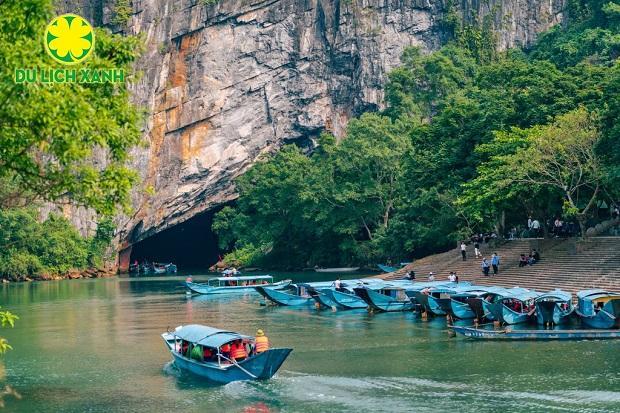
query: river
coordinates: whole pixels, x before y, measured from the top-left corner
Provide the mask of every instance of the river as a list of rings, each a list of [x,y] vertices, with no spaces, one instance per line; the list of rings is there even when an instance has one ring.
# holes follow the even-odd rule
[[[122,278],[13,284],[0,287],[0,305],[20,316],[15,328],[0,330],[15,348],[4,357],[6,380],[22,395],[22,399],[6,398],[6,412],[168,412],[357,412],[531,412],[539,411],[620,412],[620,343],[600,341],[589,342],[509,343],[476,342],[448,336],[443,318],[425,322],[410,313],[368,314],[365,310],[339,312],[260,306],[260,296],[220,297],[185,297],[181,276],[145,279]],[[167,328],[189,323],[200,323],[252,334],[261,327],[274,345],[295,348],[274,380],[262,382],[233,383],[223,386],[212,386],[193,377],[178,373],[159,335]],[[308,272],[303,277],[316,276]]]

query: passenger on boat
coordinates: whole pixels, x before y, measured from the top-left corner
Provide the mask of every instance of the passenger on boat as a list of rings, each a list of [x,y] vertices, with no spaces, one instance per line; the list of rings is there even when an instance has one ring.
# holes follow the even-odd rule
[[[180,349],[181,349],[180,353],[185,356],[187,356],[189,346],[189,342],[182,340]]]
[[[256,354],[259,354],[268,350],[269,348],[269,342],[268,338],[264,333],[262,329],[258,329],[256,335],[256,343],[255,348],[254,350]]]
[[[231,357],[231,346],[228,342],[220,347],[220,354],[222,354],[225,358],[230,359]],[[229,360],[224,360],[227,361]]]
[[[242,340],[237,340],[232,343],[231,352],[231,358],[236,361],[241,361],[247,358],[248,354],[243,343],[242,344]]]
[[[456,282],[456,274],[454,272],[450,272],[449,277],[448,275],[448,280],[451,282]]]
[[[213,350],[205,346],[203,348],[203,360],[206,361],[212,361],[214,354]]]

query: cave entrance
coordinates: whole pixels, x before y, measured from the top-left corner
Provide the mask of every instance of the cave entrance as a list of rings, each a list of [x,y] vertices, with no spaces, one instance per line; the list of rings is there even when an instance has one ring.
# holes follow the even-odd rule
[[[219,256],[225,252],[219,249],[217,236],[212,230],[213,216],[223,207],[219,207],[209,211],[201,213],[181,223],[160,232],[137,243],[132,246],[130,262],[138,261],[159,262],[172,262],[176,264],[180,271],[205,270],[217,262]]]

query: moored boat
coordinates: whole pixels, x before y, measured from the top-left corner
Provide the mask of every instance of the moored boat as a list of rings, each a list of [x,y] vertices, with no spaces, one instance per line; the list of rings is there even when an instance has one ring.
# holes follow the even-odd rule
[[[570,293],[557,289],[541,295],[535,299],[536,313],[537,322],[541,325],[554,325],[562,324],[568,321],[574,310],[574,307],[572,301],[572,296]]]
[[[315,272],[324,273],[345,273],[358,271],[361,267],[343,267],[325,268],[321,268],[318,267],[314,268]]]
[[[451,326],[455,333],[462,335],[469,338],[487,340],[583,340],[620,339],[620,330],[513,330],[509,329],[497,330],[490,330],[470,327],[458,326]]]
[[[245,293],[252,293],[256,291],[255,287],[258,285],[275,289],[280,289],[288,287],[292,281],[286,280],[275,282],[272,276],[268,275],[258,275],[256,276],[224,277],[218,277],[209,279],[206,283],[196,283],[189,281],[185,282],[186,287],[192,292],[200,294],[222,294]]]
[[[253,351],[256,347],[256,341],[254,337],[201,325],[178,326],[173,332],[166,332],[161,335],[177,366],[181,369],[185,370],[214,382],[223,384],[243,380],[262,380],[271,378],[279,369],[293,349],[287,348],[279,348],[269,349],[257,354]],[[245,347],[250,347],[247,358],[238,362],[221,348],[236,342]]]
[[[408,291],[424,288],[429,285],[433,285],[436,283],[413,283],[408,280],[396,280],[387,282],[376,289],[372,289],[367,286],[356,287],[354,290],[356,295],[363,299],[368,305],[370,309],[385,312],[407,311],[414,309],[414,303],[408,298]]]
[[[451,296],[460,292],[478,289],[482,287],[472,287],[470,283],[466,282],[462,283],[455,283],[451,282],[441,283],[440,285],[430,285],[424,286],[424,283],[420,283],[422,288],[418,288],[408,291],[407,294],[412,301],[412,303],[421,305],[424,310],[436,315],[444,315],[452,312],[451,305]]]
[[[607,329],[616,327],[620,327],[620,293],[598,289],[582,290],[576,294],[578,299],[578,304],[576,312],[583,324],[591,328],[602,329]]]
[[[314,304],[315,301],[310,292],[310,290],[330,287],[334,283],[331,281],[327,282],[305,283],[290,284],[286,290],[278,290],[271,288],[268,286],[255,286],[256,291],[268,300],[278,305],[285,306],[301,306]]]
[[[348,280],[342,281],[340,289],[337,289],[333,286],[329,288],[318,289],[316,296],[312,296],[323,306],[341,309],[355,309],[366,308],[368,305],[363,299],[355,294],[354,288],[359,287],[365,287],[376,290],[379,289],[387,283],[384,280],[368,278],[370,279],[356,280]]]
[[[506,294],[497,299],[490,307],[492,313],[496,320],[506,324],[515,324],[524,323],[530,320],[533,316],[535,312],[535,307],[534,300],[542,294],[535,291],[521,288],[513,288],[506,291]]]

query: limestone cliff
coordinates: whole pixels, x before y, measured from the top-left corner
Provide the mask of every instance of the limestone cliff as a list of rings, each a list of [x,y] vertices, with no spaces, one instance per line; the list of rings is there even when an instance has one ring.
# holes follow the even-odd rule
[[[147,47],[139,65],[144,74],[133,90],[136,102],[146,107],[150,113],[145,129],[146,147],[134,150],[134,161],[143,178],[143,188],[134,194],[135,215],[126,219],[122,234],[123,240],[130,244],[235,197],[232,180],[250,166],[263,153],[275,150],[286,142],[297,141],[304,145],[312,145],[312,139],[325,129],[341,136],[349,119],[363,111],[382,107],[382,87],[388,71],[399,63],[399,57],[405,47],[415,45],[431,51],[442,42],[441,20],[447,6],[443,1],[422,0],[221,0],[213,5],[205,5],[203,0],[132,0],[133,11],[125,25],[115,24],[115,0],[65,0],[61,8],[82,13],[96,24],[144,36]],[[492,15],[501,48],[530,43],[538,33],[561,21],[564,0],[462,0],[454,5],[462,15]]]

